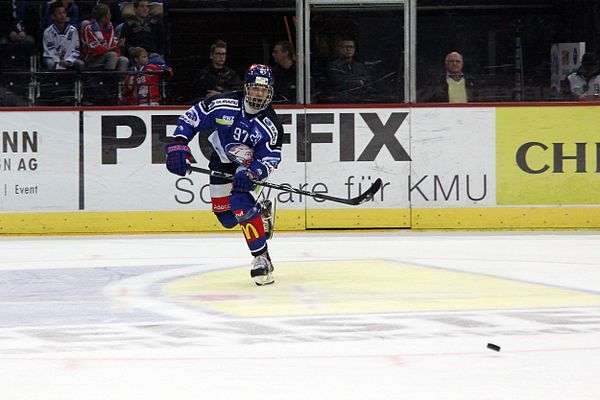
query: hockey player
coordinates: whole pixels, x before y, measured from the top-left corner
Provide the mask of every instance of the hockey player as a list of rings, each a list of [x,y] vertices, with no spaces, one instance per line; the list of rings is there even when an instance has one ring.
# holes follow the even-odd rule
[[[219,171],[235,175],[233,182],[213,176],[210,177],[210,189],[213,211],[220,223],[228,229],[240,225],[251,253],[254,257],[251,268],[251,277],[258,286],[274,283],[272,275],[273,267],[269,254],[266,241],[272,230],[273,215],[269,204],[257,203],[252,193],[255,186],[250,180],[263,180],[277,167],[281,159],[281,149],[283,133],[282,125],[270,104],[273,96],[273,77],[270,67],[255,63],[246,71],[243,90],[216,95],[199,102],[189,109],[180,117],[171,142],[166,147],[166,166],[169,171],[180,176],[186,176],[188,160],[193,161],[188,144],[198,131],[210,132],[208,139],[214,150],[209,163],[209,168],[213,171]]]

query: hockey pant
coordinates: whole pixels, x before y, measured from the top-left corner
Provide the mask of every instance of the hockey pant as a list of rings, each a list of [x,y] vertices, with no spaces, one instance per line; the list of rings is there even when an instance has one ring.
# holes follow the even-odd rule
[[[251,193],[247,192],[232,191],[232,182],[221,178],[210,176],[210,190],[213,212],[223,227],[230,229],[239,224],[243,233],[249,249],[252,255],[255,256],[265,253],[267,250],[266,238],[263,221],[261,216],[260,209]],[[223,164],[214,153],[208,166],[212,170],[221,171],[231,174],[235,173],[236,166],[233,164]]]

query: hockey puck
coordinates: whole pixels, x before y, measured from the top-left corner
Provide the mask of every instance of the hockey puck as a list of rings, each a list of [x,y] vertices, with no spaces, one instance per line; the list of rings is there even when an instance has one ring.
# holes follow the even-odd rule
[[[500,351],[500,346],[496,345],[492,343],[488,343],[487,346],[487,348],[498,352]]]

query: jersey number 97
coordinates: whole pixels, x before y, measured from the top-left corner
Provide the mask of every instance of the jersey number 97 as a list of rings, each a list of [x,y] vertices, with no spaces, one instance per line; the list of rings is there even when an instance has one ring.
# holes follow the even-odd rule
[[[245,142],[248,138],[249,132],[239,127],[236,127],[234,130],[233,135],[232,135],[234,140],[241,142]]]

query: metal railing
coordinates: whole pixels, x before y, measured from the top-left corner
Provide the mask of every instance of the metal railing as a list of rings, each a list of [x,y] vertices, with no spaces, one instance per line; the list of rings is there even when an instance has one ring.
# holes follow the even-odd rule
[[[146,86],[146,91],[150,92],[157,85],[158,99],[152,99],[146,95],[148,101],[139,105],[145,105],[157,103],[164,104],[167,98],[167,80],[162,72],[149,71],[145,72],[128,71],[124,72],[114,71],[101,71],[85,70],[81,71],[69,70],[61,71],[3,71],[0,78],[0,104],[6,106],[27,106],[50,105],[78,106],[85,105],[123,105],[127,100],[124,96],[124,91],[129,83],[125,81],[128,76],[139,77],[153,75],[159,75],[158,83],[149,84],[135,83],[137,89],[142,89]]]

